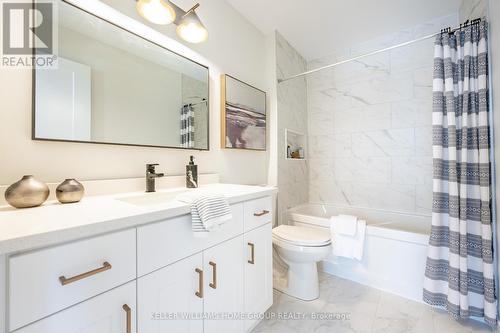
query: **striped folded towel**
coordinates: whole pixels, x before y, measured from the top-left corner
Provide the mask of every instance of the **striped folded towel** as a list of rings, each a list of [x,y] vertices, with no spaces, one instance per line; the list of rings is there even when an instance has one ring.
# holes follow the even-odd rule
[[[198,236],[205,236],[209,232],[218,228],[226,222],[232,219],[231,211],[227,199],[221,195],[203,195],[193,199],[191,204],[192,226],[193,233]]]

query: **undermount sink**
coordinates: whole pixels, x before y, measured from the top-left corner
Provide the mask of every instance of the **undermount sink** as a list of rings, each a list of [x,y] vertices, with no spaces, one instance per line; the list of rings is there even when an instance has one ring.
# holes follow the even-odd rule
[[[186,192],[186,190],[181,191],[157,192],[149,193],[145,193],[138,195],[118,198],[116,199],[120,201],[138,206],[143,206],[164,204],[175,200],[178,195]]]

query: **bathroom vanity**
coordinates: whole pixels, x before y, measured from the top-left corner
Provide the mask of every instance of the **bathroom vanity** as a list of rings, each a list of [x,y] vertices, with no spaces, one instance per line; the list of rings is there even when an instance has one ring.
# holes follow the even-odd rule
[[[202,188],[225,194],[231,206],[233,219],[203,238],[193,236],[189,205],[174,200],[175,196],[186,189],[171,189],[149,194],[141,193],[88,197],[76,204],[66,205],[51,203],[34,209],[18,210],[11,208],[0,208],[0,324],[0,332],[38,333],[79,332],[105,333],[222,332],[248,332],[259,322],[259,317],[272,305],[272,228],[274,188],[236,185],[212,184]]]

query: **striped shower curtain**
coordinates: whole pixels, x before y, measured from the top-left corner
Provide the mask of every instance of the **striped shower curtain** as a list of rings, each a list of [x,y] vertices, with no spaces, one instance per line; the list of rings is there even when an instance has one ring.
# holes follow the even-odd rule
[[[435,49],[433,91],[433,158],[434,164],[432,225],[426,267],[423,296],[424,301],[432,305],[445,307],[454,318],[482,317],[491,325],[496,325],[497,315],[494,276],[493,249],[490,184],[491,186],[490,167],[488,77],[487,46],[487,22],[481,22],[451,34],[444,33],[436,38]]]
[[[181,148],[195,148],[195,131],[194,110],[192,105],[184,105],[181,110]]]

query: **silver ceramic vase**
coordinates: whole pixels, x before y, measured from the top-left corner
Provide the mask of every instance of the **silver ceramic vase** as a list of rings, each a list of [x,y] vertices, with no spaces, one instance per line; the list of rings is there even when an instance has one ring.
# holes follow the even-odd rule
[[[42,204],[47,200],[50,192],[47,185],[37,180],[31,175],[22,176],[22,179],[8,187],[5,193],[5,199],[10,205],[16,208],[27,208],[40,206]]]
[[[84,195],[84,187],[81,183],[74,179],[67,179],[59,185],[56,189],[56,196],[60,203],[74,203],[80,201]]]

